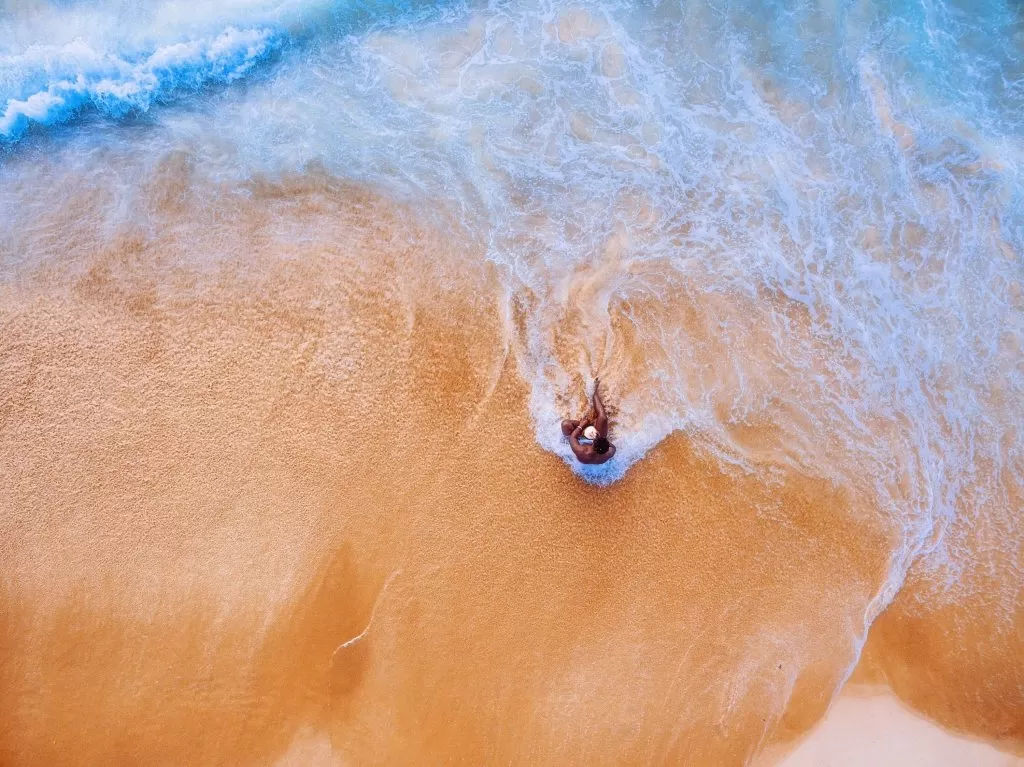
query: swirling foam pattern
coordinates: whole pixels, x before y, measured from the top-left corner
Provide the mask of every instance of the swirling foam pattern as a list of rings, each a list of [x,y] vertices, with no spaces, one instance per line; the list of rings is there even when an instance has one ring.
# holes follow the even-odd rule
[[[275,56],[264,77],[165,109],[155,116],[147,150],[187,147],[210,178],[235,181],[302,170],[312,164],[411,204],[466,244],[461,258],[491,261],[501,276],[506,342],[530,388],[536,440],[592,482],[613,482],[668,434],[681,431],[728,464],[786,464],[848,486],[888,511],[906,531],[894,579],[923,551],[950,565],[941,545],[948,522],[1007,496],[1003,478],[1022,473],[1024,397],[1021,249],[1024,238],[1024,69],[1018,4],[996,0],[968,8],[955,2],[859,3],[662,2],[636,5],[607,0],[495,2],[433,7],[237,2],[199,19],[177,4],[149,5],[131,15],[101,4],[26,11],[5,24],[0,134],[11,142],[32,126],[60,123],[88,109],[112,117],[136,114],[187,90],[236,81]],[[616,392],[618,459],[598,472],[574,465],[556,426],[597,374]]]

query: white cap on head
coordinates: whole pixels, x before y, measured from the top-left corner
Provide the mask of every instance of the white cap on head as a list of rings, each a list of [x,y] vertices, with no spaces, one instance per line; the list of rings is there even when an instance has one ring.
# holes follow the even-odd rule
[[[591,440],[595,440],[599,436],[596,428],[592,425],[588,426],[584,429],[583,435],[586,439]]]

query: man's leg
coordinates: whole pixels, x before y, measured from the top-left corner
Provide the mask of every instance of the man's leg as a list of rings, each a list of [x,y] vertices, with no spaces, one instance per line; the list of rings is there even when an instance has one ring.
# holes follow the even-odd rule
[[[579,424],[579,420],[571,420],[567,419],[562,421],[561,427],[563,435],[568,436],[576,429]]]

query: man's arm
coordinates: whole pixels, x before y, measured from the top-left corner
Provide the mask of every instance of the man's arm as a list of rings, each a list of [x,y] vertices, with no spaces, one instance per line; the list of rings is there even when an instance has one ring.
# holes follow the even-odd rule
[[[595,410],[596,416],[594,424],[600,436],[607,438],[609,426],[607,417],[605,413],[604,407],[599,394],[599,379],[595,379],[595,386],[593,398],[593,406]]]
[[[569,437],[569,441],[570,447],[575,455],[579,458],[585,453],[585,448],[579,443],[579,439],[586,427],[590,425],[589,419],[582,419],[579,424]]]

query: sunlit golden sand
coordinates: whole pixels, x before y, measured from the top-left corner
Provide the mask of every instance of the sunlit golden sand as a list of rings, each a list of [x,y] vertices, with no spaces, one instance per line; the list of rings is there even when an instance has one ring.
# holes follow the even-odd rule
[[[867,607],[885,582],[896,531],[843,488],[777,468],[771,475],[727,470],[676,433],[613,487],[588,486],[536,443],[488,269],[441,273],[441,250],[456,247],[384,199],[316,176],[254,186],[252,197],[209,201],[173,193],[185,171],[170,162],[150,189],[156,234],[126,233],[112,244],[91,246],[87,192],[60,212],[63,254],[32,270],[11,272],[0,290],[0,570],[4,610],[0,614],[0,763],[18,765],[141,763],[552,764],[740,764],[762,749],[800,736],[821,717],[857,661]],[[866,675],[887,680],[904,700],[944,725],[1018,749],[1023,742],[1019,615],[1017,636],[988,634],[982,601],[925,609],[913,599],[929,577],[920,572],[872,630]],[[211,241],[190,224],[212,216],[231,223]],[[1021,572],[1019,559],[974,578],[998,580]],[[307,238],[286,237],[270,221],[283,219]],[[1003,532],[1021,535],[1017,518]]]

